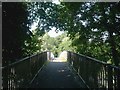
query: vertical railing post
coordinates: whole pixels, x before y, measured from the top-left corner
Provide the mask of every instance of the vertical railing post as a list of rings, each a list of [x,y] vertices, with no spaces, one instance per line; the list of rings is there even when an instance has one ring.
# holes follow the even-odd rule
[[[29,73],[30,79],[32,77],[31,68],[31,58],[29,54]]]
[[[39,70],[39,60],[38,51],[37,54],[37,70]]]
[[[47,61],[47,51],[46,54],[46,60],[44,61]]]
[[[51,52],[49,50],[49,59],[48,60],[50,61]]]
[[[70,62],[70,64],[72,60],[71,56],[71,53],[69,51]]]
[[[7,88],[6,89],[9,87],[8,86],[8,75],[9,75],[8,71],[8,67],[4,67],[6,68],[3,68],[2,72],[3,82],[3,89]]]
[[[114,69],[115,73],[115,86],[114,84],[115,89],[119,89],[120,87],[120,69],[116,68]]]
[[[112,89],[113,87],[113,77],[111,76],[113,76],[112,72],[113,74],[112,69],[112,68],[109,64],[108,66],[108,89]]]
[[[117,69],[117,89],[119,89],[120,87],[120,69]]]
[[[67,60],[69,63],[69,52],[67,50]]]
[[[7,66],[3,68],[2,72],[3,80],[3,89],[10,89],[10,73],[11,75],[10,70],[10,65],[9,67],[10,62],[8,60],[7,65]]]

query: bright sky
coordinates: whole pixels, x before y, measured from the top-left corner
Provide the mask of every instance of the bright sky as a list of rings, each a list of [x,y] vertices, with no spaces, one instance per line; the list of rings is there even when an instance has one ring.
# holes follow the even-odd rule
[[[56,4],[60,4],[60,1],[58,0],[53,0],[52,2]]]
[[[48,33],[49,36],[51,37],[55,37],[60,35],[64,32],[63,31],[59,31],[57,34],[55,31],[56,28],[54,26]],[[35,30],[37,27],[37,23],[33,23],[31,27],[30,31]]]
[[[51,29],[48,33],[49,36],[50,34],[50,37],[55,37],[60,35],[64,32],[63,31],[59,31],[57,34],[55,31],[55,29],[57,28],[53,27],[52,30]]]

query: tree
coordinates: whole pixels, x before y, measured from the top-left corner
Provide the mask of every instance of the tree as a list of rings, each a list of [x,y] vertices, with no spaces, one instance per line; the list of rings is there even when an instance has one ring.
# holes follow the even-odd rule
[[[71,16],[66,18],[63,18],[63,20],[66,19],[66,20],[69,18],[69,20],[66,25],[68,33],[69,33],[71,38],[75,40],[74,43],[72,44],[76,45],[78,50],[81,48],[83,49],[85,53],[83,54],[88,54],[91,56],[96,56],[95,54],[97,54],[97,57],[100,56],[98,57],[102,56],[99,54],[103,52],[103,54],[107,55],[112,61],[117,67],[119,64],[120,49],[118,44],[119,42],[118,38],[120,38],[119,36],[119,32],[120,32],[118,28],[120,23],[119,20],[120,10],[118,9],[120,4],[118,2],[110,3],[105,3],[105,2],[101,4],[102,3],[96,3],[93,2],[89,3],[63,3],[63,5],[65,5],[67,9],[66,8],[67,13],[64,13]],[[91,47],[93,47],[97,49],[100,53],[95,53],[91,53]],[[104,50],[102,50],[102,47],[106,47],[106,49]],[[75,41],[76,36],[77,34],[77,38]],[[69,7],[71,6],[76,6],[74,7]],[[112,58],[114,59],[111,59],[111,56],[112,54]],[[74,44],[77,43],[79,44]],[[106,52],[107,49],[107,54]],[[81,52],[80,50],[79,52]]]
[[[94,2],[88,3],[84,2],[76,3],[64,2],[59,5],[57,5],[51,2],[33,2],[35,3],[20,4],[20,7],[18,8],[19,4],[17,5],[7,5],[11,7],[8,8],[4,7],[3,14],[3,19],[8,22],[6,24],[12,26],[17,23],[14,22],[19,22],[16,26],[17,28],[10,28],[12,27],[7,28],[5,23],[4,22],[3,28],[7,31],[8,29],[19,30],[24,27],[22,34],[18,33],[17,32],[17,36],[22,35],[26,37],[16,38],[16,42],[18,43],[18,41],[22,40],[21,43],[15,45],[20,45],[17,47],[24,48],[25,49],[20,49],[19,51],[21,50],[21,54],[27,52],[25,55],[28,55],[28,53],[36,52],[37,48],[36,50],[37,40],[38,36],[34,35],[32,36],[31,32],[29,32],[28,28],[33,21],[38,21],[38,35],[42,36],[42,33],[49,31],[52,27],[56,27],[56,32],[59,30],[67,31],[67,36],[69,36],[71,40],[72,44],[75,48],[75,52],[84,54],[105,61],[111,60],[111,62],[117,66],[119,65],[120,53],[120,46],[119,42],[120,38],[120,28],[119,30],[120,24],[120,12],[119,8],[120,6],[119,2],[109,3],[98,3]],[[59,46],[60,42],[64,47],[64,43],[69,43],[67,42],[61,43],[61,38],[56,38],[60,41],[57,41],[53,38],[48,37],[47,35],[45,40],[50,43],[44,43],[44,45],[40,47],[42,48],[43,46],[47,48],[46,50],[51,50],[56,51]],[[18,7],[14,9],[17,11],[21,7],[20,11],[24,11],[23,12],[19,12],[20,14],[14,12],[13,15],[17,16],[17,18],[13,17],[14,18],[8,18],[11,14],[7,12],[15,8],[12,7]],[[13,50],[9,50],[5,51],[6,46],[3,50],[3,52],[7,52],[9,53],[13,52]],[[25,45],[25,41],[30,44],[27,46]],[[25,18],[21,17],[23,14]],[[10,37],[11,38],[9,41],[14,39]],[[4,31],[4,35],[6,33],[8,33]],[[30,38],[26,38],[27,35]],[[18,54],[16,55],[20,56],[22,55]],[[15,35],[16,31],[15,32],[15,33],[11,36]],[[16,21],[11,21],[13,20],[18,20]],[[32,49],[29,49],[29,45],[30,47]],[[26,15],[27,16],[29,17],[27,19]],[[5,42],[7,41],[7,39],[6,38]],[[34,51],[32,47],[34,47]],[[17,48],[15,52],[18,50]],[[8,36],[3,35],[6,37]],[[4,42],[4,47],[5,45],[5,43]],[[7,17],[7,19],[4,18]],[[6,44],[6,45],[10,45],[8,44]],[[54,45],[54,50],[53,48]],[[20,57],[15,57],[18,58]]]
[[[2,29],[3,27],[2,34],[2,52],[3,62],[3,66],[7,64],[8,62],[12,62],[16,60],[14,59],[18,59],[23,57],[24,50],[22,48],[24,47],[24,43],[25,39],[29,38],[29,37],[31,34],[30,30],[29,32],[29,27],[30,23],[27,16],[29,15],[28,10],[27,12],[27,7],[25,3],[19,3],[15,2],[13,3],[7,2],[3,2],[2,7],[3,5],[2,10],[3,8],[2,13]]]
[[[23,49],[27,52],[23,53],[27,56],[27,55],[31,55],[38,52],[41,52],[42,39],[42,35],[43,36],[45,32],[42,31],[38,28],[36,28],[36,29],[32,31],[32,36],[31,34],[30,39],[25,41],[25,47]]]

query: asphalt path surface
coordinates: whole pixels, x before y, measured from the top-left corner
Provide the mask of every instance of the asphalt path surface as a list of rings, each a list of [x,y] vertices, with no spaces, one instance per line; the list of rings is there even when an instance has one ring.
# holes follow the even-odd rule
[[[70,68],[67,62],[48,62],[42,69],[38,74],[37,76],[30,86],[30,88],[86,88],[82,81],[78,76],[77,74],[73,73],[72,69]]]

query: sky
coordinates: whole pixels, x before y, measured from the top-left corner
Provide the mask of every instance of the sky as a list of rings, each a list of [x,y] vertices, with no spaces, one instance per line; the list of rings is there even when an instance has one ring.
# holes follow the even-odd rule
[[[55,37],[60,35],[65,32],[62,31],[59,31],[57,34],[55,31],[56,28],[54,26],[48,33],[49,36],[51,37]],[[31,27],[30,31],[35,30],[37,27],[37,23],[33,23]]]
[[[63,31],[59,31],[57,34],[55,31],[55,29],[57,28],[53,27],[52,30],[49,31],[48,34],[50,37],[55,37],[60,35],[64,32]]]

